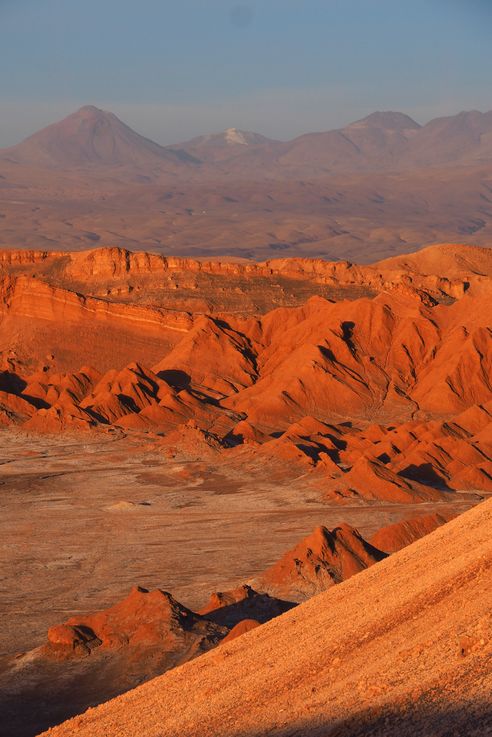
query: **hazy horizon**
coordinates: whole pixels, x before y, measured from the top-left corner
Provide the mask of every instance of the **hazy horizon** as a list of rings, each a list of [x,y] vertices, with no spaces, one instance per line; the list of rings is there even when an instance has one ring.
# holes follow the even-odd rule
[[[111,111],[142,134],[164,145],[232,127],[255,131],[284,141],[306,132],[337,128],[379,109],[405,112],[420,123],[464,110],[492,108],[489,73],[492,63],[492,49],[489,42],[492,14],[489,3],[434,0],[419,0],[411,6],[397,6],[388,0],[308,0],[301,5],[293,0],[236,3],[225,0],[170,2],[144,1],[137,7],[128,1],[107,0],[101,7],[94,0],[75,6],[56,0],[13,2],[0,2],[0,38],[8,70],[0,85],[2,116],[0,123],[0,147],[13,145],[37,130],[89,103]]]
[[[114,113],[124,123],[128,125],[138,133],[162,145],[170,145],[177,144],[196,137],[217,134],[222,132],[229,128],[236,128],[245,131],[267,135],[264,131],[250,128],[246,129],[234,125],[226,126],[212,130],[202,130],[186,138],[182,137],[178,139],[162,141],[158,137],[152,137],[142,131],[138,124],[133,125],[129,120],[132,116],[130,110],[128,115],[119,112],[119,106],[95,105],[91,101],[60,113],[59,117],[48,120],[47,124],[42,124],[39,128],[33,129],[21,138],[6,146],[0,146],[0,148],[7,148],[23,141],[34,133],[75,113],[83,107],[95,107],[107,113]],[[410,117],[417,123],[423,126],[435,118],[422,120],[404,110],[369,110],[359,118],[352,118],[341,122],[336,128],[342,128],[358,121],[376,112],[389,113],[401,113]],[[292,137],[293,138],[300,135],[326,131],[331,129],[318,127],[308,130],[301,130]],[[474,108],[475,109],[450,111],[449,116],[454,116],[464,112],[475,112],[486,113],[490,110]],[[288,141],[290,138],[274,136],[267,137],[281,141]]]

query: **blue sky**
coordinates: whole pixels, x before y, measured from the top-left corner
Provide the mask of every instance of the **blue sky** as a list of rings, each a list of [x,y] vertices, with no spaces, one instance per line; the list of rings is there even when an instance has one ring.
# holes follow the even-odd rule
[[[422,122],[436,116],[473,108],[485,110],[492,108],[492,0],[253,0],[179,0],[0,0],[0,102],[0,145],[9,145],[88,102],[112,110],[142,133],[164,144],[233,126],[284,139],[306,131],[332,129],[379,109],[404,111]]]

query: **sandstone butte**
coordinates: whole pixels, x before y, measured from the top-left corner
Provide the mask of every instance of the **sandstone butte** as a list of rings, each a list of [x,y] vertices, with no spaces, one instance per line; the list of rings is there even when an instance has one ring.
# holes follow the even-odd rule
[[[464,734],[477,737],[491,732],[492,652],[491,588],[492,550],[492,500],[488,500],[372,567],[299,605],[295,609],[140,687],[44,733],[51,736],[166,737],[181,735],[225,737],[266,734],[282,737],[293,734],[326,735],[425,735]]]
[[[252,264],[192,261],[112,248],[67,254],[45,251],[1,251],[0,328],[5,348],[0,355],[0,424],[33,432],[112,431],[161,433],[163,449],[176,447],[183,452],[227,453],[246,463],[267,459],[272,464],[303,468],[329,499],[411,502],[444,500],[453,490],[492,491],[492,335],[489,306],[492,295],[492,257],[488,249],[454,245],[440,245],[371,265],[289,258]]]

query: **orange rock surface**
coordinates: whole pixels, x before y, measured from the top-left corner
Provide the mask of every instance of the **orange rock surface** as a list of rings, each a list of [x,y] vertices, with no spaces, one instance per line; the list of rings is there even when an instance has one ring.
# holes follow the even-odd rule
[[[253,264],[190,261],[112,248],[64,255],[47,251],[3,252],[0,259],[4,273],[0,294],[0,327],[6,347],[1,354],[0,419],[3,426],[16,425],[31,431],[54,432],[117,428],[164,434],[163,447],[190,453],[234,453],[246,460],[296,466],[311,475],[328,499],[408,502],[444,499],[452,490],[492,491],[491,401],[492,337],[489,312],[492,284],[487,251],[461,246],[434,246],[415,254],[368,266],[289,259]],[[253,310],[249,289],[279,290],[287,277],[297,305]],[[192,292],[208,309],[182,309]],[[327,298],[334,287],[344,290],[342,299]],[[446,277],[438,268],[446,263]]]
[[[454,517],[448,513],[444,512],[432,514],[416,516],[398,523],[384,527],[379,530],[370,538],[369,542],[379,549],[387,553],[394,553],[433,531]]]
[[[48,632],[48,643],[44,650],[46,654],[66,658],[75,656],[88,655],[97,648],[104,650],[119,650],[123,648],[149,648],[169,654],[179,651],[186,652],[194,645],[202,650],[213,646],[227,633],[226,629],[208,622],[181,605],[170,594],[159,590],[150,591],[136,586],[125,599],[108,609],[90,615],[70,618],[65,623],[51,627]]]
[[[254,620],[259,623],[263,623],[293,607],[292,601],[285,601],[272,597],[265,593],[259,593],[246,584],[235,589],[224,592],[214,592],[211,596],[209,601],[198,613],[212,621],[235,629],[241,622]],[[239,634],[240,630],[236,630],[235,637]]]
[[[346,524],[343,524],[331,531],[322,526],[315,529],[313,533],[301,541],[255,581],[255,585],[270,592],[298,601],[303,600],[345,580],[385,558],[386,554],[364,540],[358,531]]]
[[[243,619],[238,624],[233,627],[223,640],[222,643],[227,643],[261,625],[257,620],[251,619]]]

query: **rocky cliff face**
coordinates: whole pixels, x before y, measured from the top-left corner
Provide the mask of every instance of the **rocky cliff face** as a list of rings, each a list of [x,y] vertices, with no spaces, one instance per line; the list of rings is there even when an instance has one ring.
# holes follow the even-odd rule
[[[196,260],[142,252],[132,252],[125,249],[113,247],[70,253],[58,253],[54,251],[0,250],[0,264],[4,269],[41,264],[40,276],[44,273],[50,282],[65,279],[76,283],[83,282],[90,290],[91,283],[147,276],[159,276],[166,272],[186,272],[247,278],[280,276],[337,286],[359,286],[388,291],[406,288],[409,294],[412,289],[438,297],[461,297],[470,284],[479,282],[492,272],[490,265],[483,270],[489,259],[487,249],[460,246],[451,265],[454,276],[450,278],[438,273],[439,265],[438,255],[446,252],[448,247],[439,246],[419,252],[419,258],[404,257],[389,259],[378,264],[362,266],[345,261],[331,262],[319,259],[294,258],[269,260],[264,262],[245,262]]]

